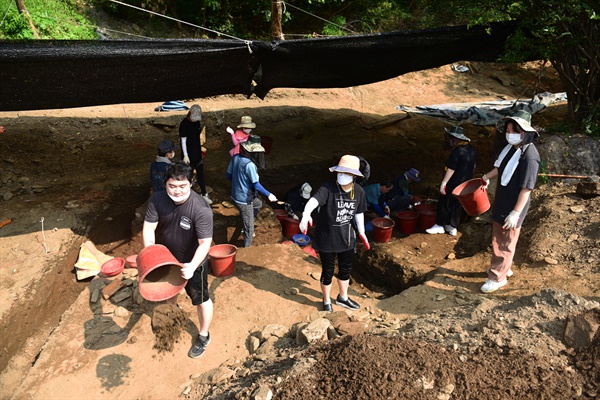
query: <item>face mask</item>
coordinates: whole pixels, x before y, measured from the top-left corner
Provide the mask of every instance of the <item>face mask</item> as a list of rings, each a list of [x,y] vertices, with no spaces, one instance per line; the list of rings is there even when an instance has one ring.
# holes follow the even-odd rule
[[[248,128],[244,128],[243,130],[245,133],[250,134],[252,130],[253,129]]]
[[[338,173],[337,176],[337,183],[343,186],[343,185],[347,185],[353,182],[353,176],[348,174],[342,173]]]
[[[167,192],[168,196],[177,204],[180,204],[184,202],[189,198],[191,194],[191,190],[184,194],[186,195],[176,197],[171,195]]]
[[[522,134],[516,133],[507,133],[506,135],[506,139],[509,144],[512,145],[517,145],[521,143],[522,142],[521,135]]]

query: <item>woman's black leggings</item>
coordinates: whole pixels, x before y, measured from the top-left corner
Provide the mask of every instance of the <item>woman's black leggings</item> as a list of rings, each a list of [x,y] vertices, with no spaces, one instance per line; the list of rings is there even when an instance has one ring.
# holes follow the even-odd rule
[[[334,274],[336,255],[338,262],[338,272],[337,279],[344,281],[349,280],[352,266],[352,262],[355,251],[352,249],[347,251],[339,253],[329,253],[319,252],[322,265],[322,272],[320,282],[324,285],[330,285]]]

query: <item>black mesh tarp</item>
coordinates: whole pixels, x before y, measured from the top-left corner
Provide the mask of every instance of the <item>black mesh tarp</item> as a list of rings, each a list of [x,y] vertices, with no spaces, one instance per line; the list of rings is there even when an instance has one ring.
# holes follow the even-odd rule
[[[72,41],[52,41],[0,42],[0,111],[9,111],[64,108],[123,103],[157,102],[205,97],[224,94],[243,94],[249,96],[253,93],[262,98],[273,88],[281,87],[298,88],[319,88],[355,86],[388,79],[409,72],[431,68],[462,60],[495,61],[506,39],[515,28],[510,24],[493,25],[491,36],[482,28],[453,27],[382,34],[286,41],[274,43],[255,41],[249,46],[242,41],[222,40]],[[253,79],[258,84],[252,88]]]

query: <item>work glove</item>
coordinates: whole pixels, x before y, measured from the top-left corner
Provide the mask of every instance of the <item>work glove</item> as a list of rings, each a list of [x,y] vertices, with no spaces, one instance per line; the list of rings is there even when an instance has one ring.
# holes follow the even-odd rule
[[[226,130],[229,134],[233,135],[235,133],[233,129],[231,127],[227,127]]]
[[[192,278],[196,269],[196,267],[190,263],[183,263],[184,267],[182,268],[181,269],[181,275],[184,279],[188,280]]]
[[[482,177],[482,184],[483,188],[487,190],[488,184],[489,186],[490,181],[486,174],[485,173]]]
[[[277,202],[278,200],[276,196],[274,194],[270,193],[268,197],[268,200],[271,202]]]
[[[443,181],[442,182],[440,186],[440,192],[442,195],[446,195],[446,188],[447,182]]]
[[[421,203],[422,201],[422,199],[421,198],[417,196],[413,196],[411,200],[411,202],[413,205],[417,205]]]
[[[383,218],[390,219],[391,219],[390,215],[388,214],[386,215],[384,215]]]
[[[513,229],[517,227],[519,220],[520,214],[521,213],[514,210],[512,210],[506,218],[503,227],[503,229]]]
[[[183,162],[189,165],[190,164],[190,160],[188,156],[186,154],[183,159]]]
[[[303,213],[302,219],[301,220],[299,226],[300,229],[303,234],[306,234],[307,232],[308,227],[313,225],[312,216],[308,213]]]
[[[370,250],[370,245],[366,236],[364,235],[366,234],[359,234],[359,238],[360,238],[362,242],[365,247],[366,250]]]
[[[383,211],[384,209],[384,213],[388,216],[390,215],[391,211],[389,207],[390,206],[385,205]]]

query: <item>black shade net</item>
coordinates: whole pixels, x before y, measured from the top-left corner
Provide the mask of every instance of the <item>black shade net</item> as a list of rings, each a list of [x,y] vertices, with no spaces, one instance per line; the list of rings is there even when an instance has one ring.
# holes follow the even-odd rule
[[[232,40],[151,40],[129,41],[0,41],[0,111],[10,111],[65,108],[126,103],[159,102],[199,98],[227,94],[256,95],[263,99],[272,88],[327,88],[357,86],[392,78],[409,72],[431,68],[462,60],[479,61],[495,61],[501,52],[505,41],[514,30],[514,24],[494,24],[490,35],[482,26],[469,29],[464,26],[368,35],[271,42],[254,41],[249,44]]]

